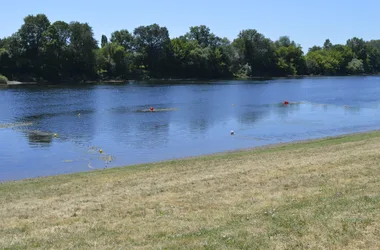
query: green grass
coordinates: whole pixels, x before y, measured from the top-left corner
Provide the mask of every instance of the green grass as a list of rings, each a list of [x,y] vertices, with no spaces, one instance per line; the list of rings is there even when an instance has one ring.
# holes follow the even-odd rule
[[[185,159],[50,177],[0,183],[0,246],[6,249],[113,249],[117,248],[126,249],[283,249],[376,249],[380,240],[379,228],[380,224],[380,155],[378,151],[380,132],[365,133],[238,151]]]

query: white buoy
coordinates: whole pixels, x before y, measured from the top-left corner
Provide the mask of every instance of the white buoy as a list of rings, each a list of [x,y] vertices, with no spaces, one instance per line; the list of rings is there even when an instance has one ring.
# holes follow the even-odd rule
[[[235,133],[232,129],[230,132],[231,135],[234,135]]]

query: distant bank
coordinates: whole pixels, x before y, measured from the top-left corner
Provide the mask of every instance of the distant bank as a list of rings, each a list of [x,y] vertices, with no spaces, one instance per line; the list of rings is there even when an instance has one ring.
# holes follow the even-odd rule
[[[141,79],[122,79],[100,80],[78,81],[68,81],[56,83],[42,82],[36,82],[28,81],[30,82],[16,81],[9,81],[1,83],[0,82],[0,86],[8,86],[31,85],[39,85],[44,86],[49,85],[53,85],[90,84],[120,84],[128,82],[190,82],[202,82],[225,81],[229,81],[233,80],[238,81],[262,81],[269,80],[292,79],[314,78],[333,77],[349,77],[372,76],[379,76],[380,73],[369,74],[337,75],[306,75],[294,76],[272,77],[254,77],[238,78],[240,77],[232,78],[216,78],[212,79],[208,78],[163,78]]]

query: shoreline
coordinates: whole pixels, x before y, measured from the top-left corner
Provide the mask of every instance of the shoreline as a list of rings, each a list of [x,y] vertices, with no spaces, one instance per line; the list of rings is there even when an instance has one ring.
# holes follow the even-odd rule
[[[111,248],[130,249],[177,249],[179,245],[191,249],[207,248],[212,249],[244,249],[248,247],[256,249],[300,248],[345,249],[376,249],[380,238],[378,231],[380,225],[379,164],[380,130],[375,130],[289,143],[257,149],[223,153],[182,160],[177,160],[96,171],[0,183],[0,208],[2,224],[0,231],[0,245],[8,249],[107,249]]]
[[[130,79],[118,80],[114,79],[108,80],[101,80],[75,81],[67,81],[59,83],[52,84],[47,82],[30,82],[10,81],[6,84],[0,84],[0,87],[23,86],[45,86],[49,87],[58,86],[65,86],[74,85],[78,86],[85,85],[110,84],[122,84],[132,82],[188,82],[186,81],[195,82],[204,82],[227,81],[267,81],[271,80],[292,79],[314,78],[335,77],[359,77],[376,76],[380,76],[380,73],[376,73],[372,74],[368,74],[346,75],[299,75],[295,76],[267,77],[252,77],[242,78],[238,77],[226,78],[209,78],[205,79],[199,78],[166,78],[158,79],[152,78],[144,80],[145,79]]]
[[[300,140],[285,142],[273,143],[265,145],[224,151],[208,154],[204,154],[193,156],[181,157],[158,161],[127,165],[122,165],[105,169],[98,169],[83,171],[69,173],[65,174],[49,175],[36,177],[26,178],[14,180],[10,180],[0,181],[0,185],[10,183],[29,181],[39,180],[40,179],[55,178],[72,176],[85,174],[90,174],[96,172],[108,171],[113,169],[117,170],[128,169],[142,169],[147,167],[149,168],[155,165],[161,165],[185,162],[189,161],[206,160],[210,158],[221,157],[235,156],[241,154],[246,154],[260,152],[268,152],[272,150],[277,150],[286,149],[287,146],[293,147],[300,146],[300,147],[321,142],[329,141],[333,140],[337,141],[352,138],[356,136],[364,136],[368,135],[370,139],[373,135],[380,136],[380,129],[372,130],[360,132],[347,133],[339,135]]]
[[[145,167],[148,165],[162,164],[169,163],[185,161],[199,160],[216,157],[221,157],[231,155],[236,155],[242,153],[254,153],[258,151],[267,151],[279,149],[286,149],[285,146],[307,146],[305,145],[321,142],[332,140],[338,140],[358,136],[363,136],[367,135],[371,136],[378,133],[380,137],[380,129],[376,129],[372,130],[360,132],[347,133],[339,135],[331,136],[326,136],[317,138],[298,140],[286,142],[273,143],[265,145],[260,146],[256,146],[231,150],[227,150],[219,152],[208,154],[204,154],[193,156],[181,157],[170,159],[158,161],[137,164],[125,165],[110,168],[108,169],[132,168],[136,168]],[[94,171],[102,171],[106,169],[104,169],[91,170]],[[88,173],[86,172],[80,172],[83,173]],[[70,174],[75,174],[74,172]],[[40,178],[45,178],[44,176]],[[33,177],[29,179],[34,179]]]

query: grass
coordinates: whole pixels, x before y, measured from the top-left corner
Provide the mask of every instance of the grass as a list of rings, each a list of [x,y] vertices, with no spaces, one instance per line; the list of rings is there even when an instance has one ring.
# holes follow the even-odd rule
[[[207,156],[152,164],[25,180],[0,184],[0,247],[7,249],[140,249],[267,249],[377,249],[380,241],[380,151],[380,131],[345,136]]]

